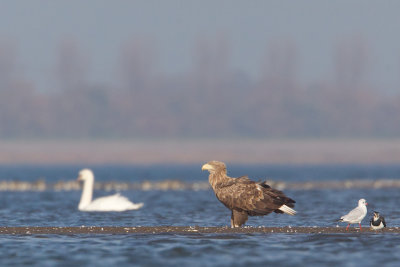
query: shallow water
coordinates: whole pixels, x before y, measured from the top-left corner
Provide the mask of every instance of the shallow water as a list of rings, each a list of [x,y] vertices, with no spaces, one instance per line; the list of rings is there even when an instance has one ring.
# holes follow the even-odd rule
[[[2,255],[1,265],[24,265],[45,266],[78,264],[103,266],[135,264],[145,266],[165,265],[218,266],[232,266],[277,264],[281,265],[334,265],[353,266],[381,264],[388,266],[398,266],[399,258],[400,238],[399,234],[379,233],[351,233],[347,234],[231,234],[155,235],[149,234],[113,235],[46,235],[0,236],[0,251]],[[211,190],[193,191],[131,191],[120,192],[134,202],[144,202],[145,206],[137,211],[98,213],[78,212],[77,207],[80,196],[79,191],[7,192],[0,192],[0,226],[154,226],[161,225],[184,226],[224,226],[230,224],[230,212],[218,202]],[[272,214],[264,217],[250,217],[247,226],[336,226],[335,220],[355,206],[359,198],[367,198],[369,211],[362,224],[366,228],[373,209],[378,210],[384,215],[389,226],[400,226],[400,210],[397,206],[400,200],[399,189],[355,189],[349,190],[285,190],[286,194],[296,200],[297,216]],[[248,175],[256,180],[265,178],[288,181],[363,179],[391,178],[400,179],[400,168],[396,166],[287,166],[235,166],[229,173],[233,176]],[[119,166],[98,166],[93,168],[98,181],[130,181],[176,179],[187,181],[207,180],[207,174],[198,170],[199,166],[161,166],[151,167]],[[80,166],[40,167],[1,166],[0,171],[0,180],[10,180],[31,181],[41,178],[51,181],[74,179]],[[95,191],[94,197],[111,194],[111,192]]]
[[[279,266],[318,265],[370,266],[379,262],[385,266],[397,266],[400,259],[398,251],[400,249],[399,236],[374,234],[360,235],[356,234],[340,235],[308,235],[304,234],[248,235],[243,234],[233,235],[211,235],[202,235],[183,236],[175,235],[144,235],[58,236],[51,235],[43,236],[15,236],[3,237],[0,246],[3,255],[2,260],[2,265],[36,265],[40,266],[71,265],[79,266],[86,265],[109,266],[135,264],[143,266],[210,266],[232,266],[257,265],[262,266],[275,264]],[[383,242],[383,246],[377,246]]]

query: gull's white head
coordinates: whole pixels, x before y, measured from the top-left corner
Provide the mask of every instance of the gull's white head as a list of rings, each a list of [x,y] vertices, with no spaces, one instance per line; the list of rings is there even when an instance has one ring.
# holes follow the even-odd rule
[[[368,205],[368,204],[365,199],[360,199],[358,202],[358,206],[364,206]]]
[[[94,180],[94,176],[93,172],[89,169],[82,169],[79,173],[77,180],[80,181],[85,181],[92,180],[92,181]]]

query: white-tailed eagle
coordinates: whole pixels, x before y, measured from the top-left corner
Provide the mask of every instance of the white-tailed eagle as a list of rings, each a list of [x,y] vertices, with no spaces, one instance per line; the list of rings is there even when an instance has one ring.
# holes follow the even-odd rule
[[[226,167],[223,162],[215,161],[210,161],[202,166],[202,170],[209,170],[209,182],[215,193],[219,201],[223,203],[226,207],[232,211],[231,220],[231,227],[240,227],[246,222],[249,216],[261,216],[266,215],[272,212],[279,213],[285,213],[291,215],[295,215],[297,211],[293,210],[295,201],[290,198],[285,196],[283,192],[272,188],[265,182],[255,182],[250,180],[246,175],[238,178],[232,178],[227,175]]]

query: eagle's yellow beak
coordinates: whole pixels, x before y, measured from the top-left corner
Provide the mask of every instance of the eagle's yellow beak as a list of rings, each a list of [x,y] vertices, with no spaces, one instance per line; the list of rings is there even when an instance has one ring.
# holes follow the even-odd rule
[[[209,164],[207,163],[202,166],[202,171],[207,170],[213,169],[213,167]]]

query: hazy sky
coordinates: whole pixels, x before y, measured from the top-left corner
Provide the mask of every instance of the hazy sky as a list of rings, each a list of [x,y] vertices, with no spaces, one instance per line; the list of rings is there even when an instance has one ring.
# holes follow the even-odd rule
[[[393,91],[400,82],[400,1],[353,1],[349,0],[341,1],[308,0],[300,1],[233,1],[203,0],[199,1],[181,0],[156,1],[152,0],[135,1],[69,0],[60,1],[52,0],[0,0],[0,42],[8,42],[17,47],[18,61],[23,68],[24,74],[42,88],[51,86],[58,51],[60,43],[67,39],[76,39],[82,51],[90,62],[90,76],[93,81],[113,83],[117,76],[118,62],[121,47],[128,41],[138,38],[144,38],[153,41],[159,57],[161,71],[168,73],[176,73],[183,72],[192,65],[192,56],[196,42],[202,38],[215,39],[220,33],[230,41],[233,67],[256,77],[260,71],[260,67],[270,41],[283,38],[293,41],[298,47],[299,78],[304,82],[316,81],[327,78],[333,73],[332,58],[335,47],[342,40],[355,36],[366,40],[371,54],[371,80]]]

